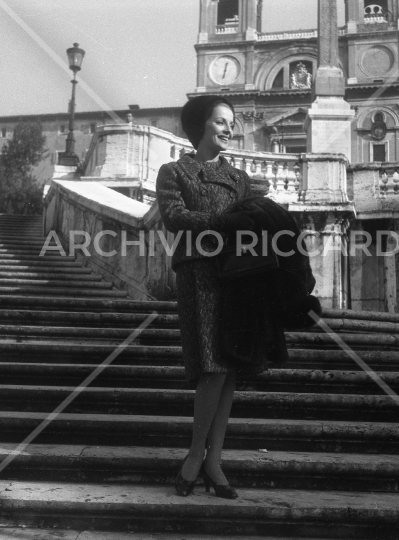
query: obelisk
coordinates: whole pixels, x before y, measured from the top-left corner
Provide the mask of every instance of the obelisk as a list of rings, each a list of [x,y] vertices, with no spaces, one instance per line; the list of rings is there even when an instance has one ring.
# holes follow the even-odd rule
[[[318,67],[314,81],[313,90],[315,99],[309,111],[305,126],[308,138],[308,150],[312,153],[343,153],[350,161],[351,157],[351,122],[355,114],[344,99],[345,91],[345,78],[339,62],[338,24],[337,11],[337,0],[318,0]]]

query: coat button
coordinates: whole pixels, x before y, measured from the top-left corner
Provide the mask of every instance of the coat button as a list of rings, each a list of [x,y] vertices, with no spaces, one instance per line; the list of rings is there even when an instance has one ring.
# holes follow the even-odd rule
[[[230,197],[233,199],[237,198],[237,193],[235,192],[230,192]]]
[[[206,189],[202,189],[201,191],[201,195],[204,196],[205,196],[209,193],[208,192]]]

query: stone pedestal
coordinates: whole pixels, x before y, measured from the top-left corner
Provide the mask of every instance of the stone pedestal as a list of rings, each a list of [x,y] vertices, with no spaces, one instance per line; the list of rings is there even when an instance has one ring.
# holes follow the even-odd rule
[[[304,165],[303,170],[303,191],[302,200],[307,204],[312,203],[325,205],[332,204],[344,204],[348,203],[347,187],[347,171],[348,161],[345,155],[339,154],[324,154],[320,155],[308,154],[303,158]]]
[[[302,231],[308,233],[306,240],[307,247],[310,257],[310,261],[316,284],[313,294],[318,297],[324,308],[344,309],[348,307],[349,300],[348,289],[348,264],[347,233],[349,226],[349,219],[353,214],[349,208],[331,205],[324,206],[315,204],[302,206],[302,211],[297,206],[298,214],[294,205],[290,205],[289,209],[294,213],[297,222],[301,224]]]
[[[305,129],[307,133],[308,150],[312,153],[337,153],[344,154],[350,162],[351,158],[351,123],[355,113],[344,99],[339,97],[326,97],[317,97],[309,110],[305,125]]]

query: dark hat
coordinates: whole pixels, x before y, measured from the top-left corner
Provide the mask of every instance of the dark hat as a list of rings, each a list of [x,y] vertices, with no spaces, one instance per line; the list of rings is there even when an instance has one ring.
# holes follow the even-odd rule
[[[181,122],[183,131],[185,132],[189,140],[196,150],[204,133],[205,125],[215,107],[221,104],[228,106],[234,114],[234,107],[228,100],[222,97],[213,95],[209,96],[197,96],[187,102],[183,107],[181,114]]]

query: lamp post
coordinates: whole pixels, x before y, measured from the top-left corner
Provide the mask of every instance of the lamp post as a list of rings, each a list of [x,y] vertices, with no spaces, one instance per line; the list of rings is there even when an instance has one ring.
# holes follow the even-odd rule
[[[76,86],[78,83],[76,76],[77,72],[80,71],[85,52],[84,50],[80,48],[78,43],[74,43],[73,47],[67,49],[67,53],[69,64],[69,68],[73,71],[72,88],[72,96],[70,104],[70,108],[69,131],[66,142],[66,151],[60,155],[59,165],[78,166],[79,162],[79,158],[75,153],[74,119],[75,113],[75,108]]]

